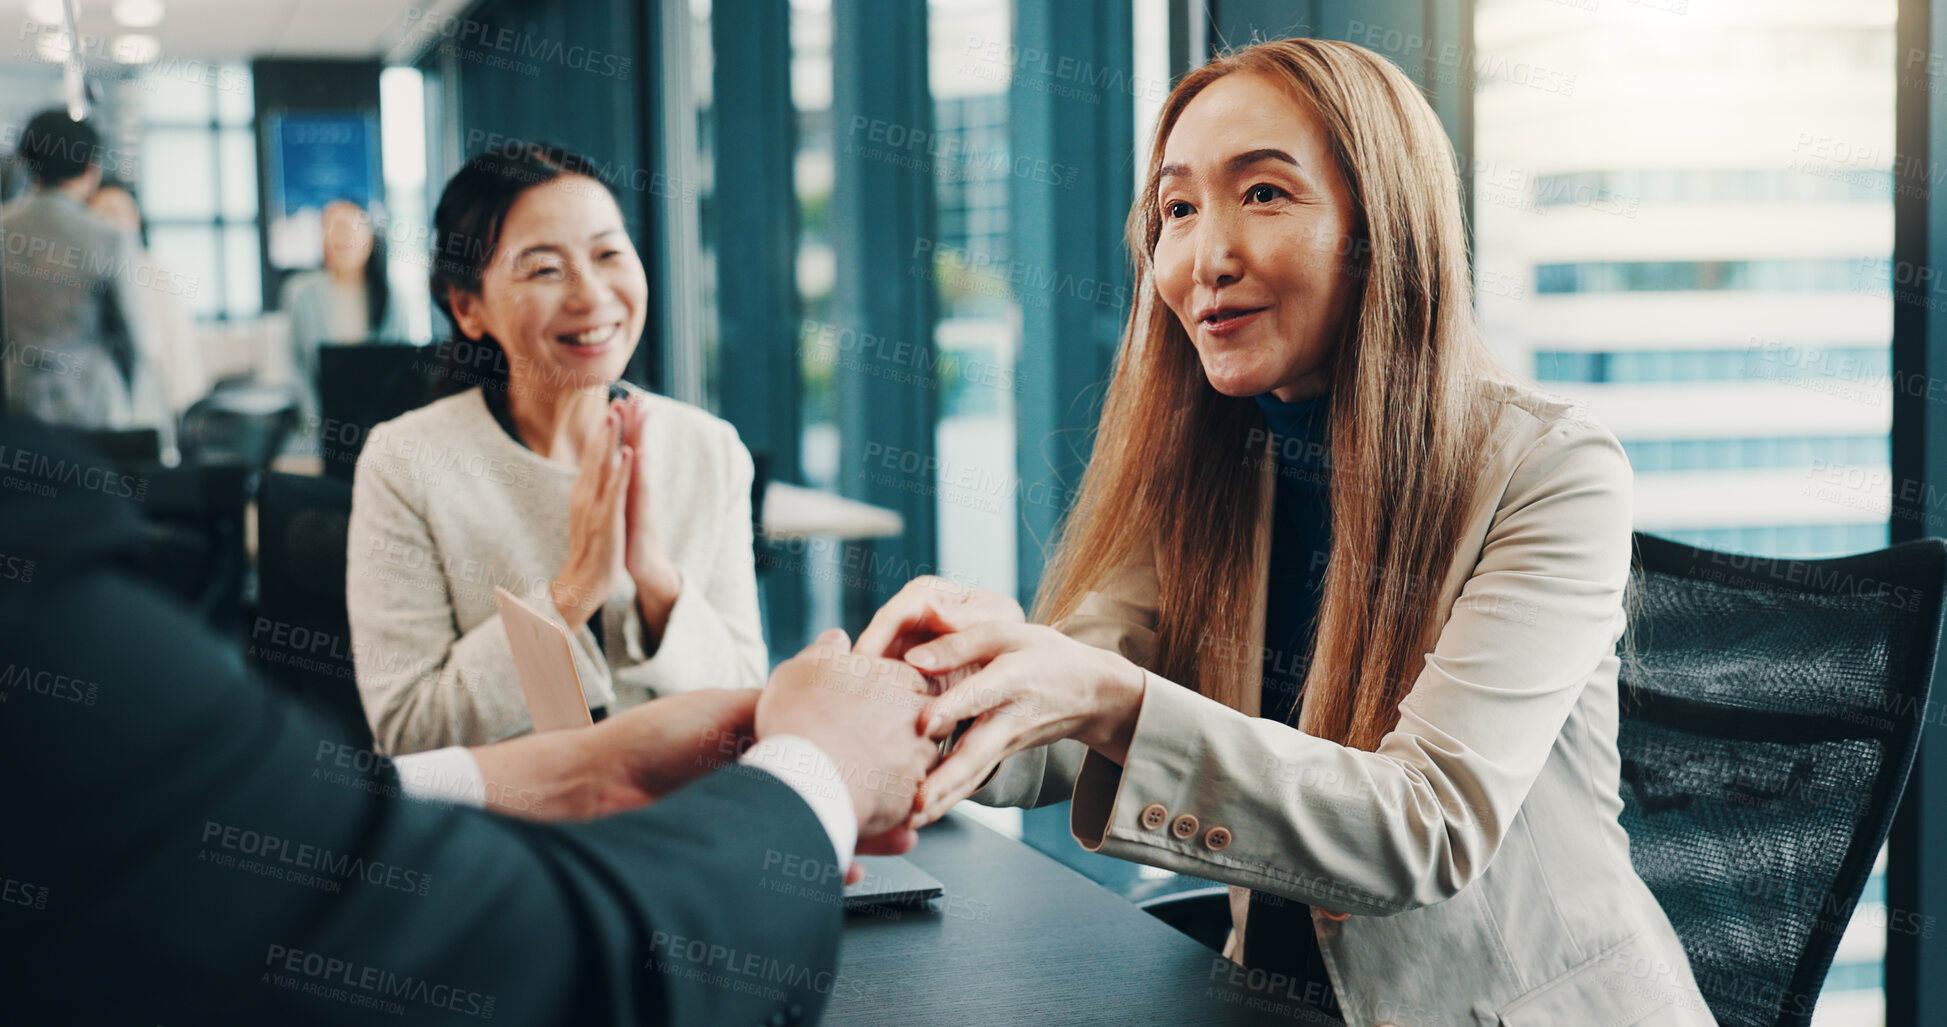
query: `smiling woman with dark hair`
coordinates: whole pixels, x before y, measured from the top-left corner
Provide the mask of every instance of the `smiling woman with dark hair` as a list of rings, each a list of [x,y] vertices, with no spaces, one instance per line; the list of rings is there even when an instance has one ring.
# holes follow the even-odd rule
[[[531,727],[493,594],[497,585],[527,598],[571,629],[582,687],[597,715],[674,691],[761,686],[768,666],[757,606],[750,504],[753,466],[733,427],[703,411],[619,381],[644,328],[649,287],[614,197],[578,155],[548,146],[520,146],[474,157],[447,185],[435,214],[432,296],[456,328],[444,374],[449,396],[374,429],[356,470],[347,588],[358,683],[378,746],[391,753],[491,742]]]

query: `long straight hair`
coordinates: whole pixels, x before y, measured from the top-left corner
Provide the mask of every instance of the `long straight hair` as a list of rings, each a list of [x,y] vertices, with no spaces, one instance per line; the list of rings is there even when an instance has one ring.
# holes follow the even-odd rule
[[[379,339],[390,306],[391,294],[388,266],[388,253],[384,230],[374,230],[371,250],[362,270],[362,279],[365,287],[367,327],[372,338]]]
[[[1491,365],[1476,327],[1454,153],[1435,114],[1410,80],[1381,56],[1349,43],[1295,38],[1249,46],[1192,71],[1175,87],[1162,108],[1144,191],[1133,204],[1126,228],[1137,288],[1087,471],[1037,602],[1037,618],[1047,624],[1070,613],[1121,566],[1153,554],[1158,578],[1158,648],[1150,669],[1238,709],[1261,681],[1261,652],[1241,643],[1252,617],[1261,617],[1256,585],[1268,555],[1258,541],[1266,503],[1264,416],[1251,398],[1226,397],[1211,386],[1185,328],[1154,293],[1153,256],[1161,225],[1155,201],[1165,143],[1184,109],[1205,87],[1227,74],[1258,73],[1287,88],[1315,111],[1359,215],[1340,264],[1355,281],[1332,357],[1330,436],[1332,543],[1298,727],[1313,735],[1370,751],[1397,724],[1399,708],[1440,628],[1437,601],[1484,457],[1483,383]]]

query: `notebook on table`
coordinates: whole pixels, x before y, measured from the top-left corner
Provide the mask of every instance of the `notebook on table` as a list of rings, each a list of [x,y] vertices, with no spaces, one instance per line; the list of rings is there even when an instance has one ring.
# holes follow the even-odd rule
[[[895,856],[856,856],[864,874],[861,881],[844,887],[843,907],[849,911],[888,906],[919,906],[928,899],[942,896],[945,888],[940,881],[908,860]]]

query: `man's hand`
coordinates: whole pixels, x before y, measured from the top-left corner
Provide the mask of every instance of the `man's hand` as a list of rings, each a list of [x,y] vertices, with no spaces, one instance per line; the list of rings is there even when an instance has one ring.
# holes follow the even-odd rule
[[[644,806],[725,763],[734,762],[749,741],[760,691],[754,689],[697,691],[662,697],[613,716],[589,727],[530,735],[471,749],[485,781],[488,809],[538,820],[588,820]]]
[[[918,730],[918,713],[926,699],[925,682],[917,672],[900,662],[849,653],[842,632],[833,631],[774,671],[756,706],[755,731],[758,740],[777,734],[799,735],[814,744],[832,760],[854,803],[862,853],[899,852],[911,847],[912,835],[904,829],[913,811],[915,790],[938,755],[937,745]]]

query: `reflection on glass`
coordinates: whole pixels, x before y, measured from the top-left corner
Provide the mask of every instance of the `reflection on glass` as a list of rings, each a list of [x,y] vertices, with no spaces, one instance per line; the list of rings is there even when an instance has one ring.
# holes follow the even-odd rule
[[[193,75],[154,69],[127,84],[126,94],[141,113],[139,141],[132,147],[142,208],[150,226],[149,249],[160,263],[185,278],[184,304],[199,319],[256,317],[262,310],[261,270],[258,251],[256,154],[250,73],[244,65],[207,65],[207,74]]]
[[[400,321],[408,341],[421,342],[431,337],[431,305],[424,283],[429,273],[429,216],[427,198],[427,86],[420,71],[407,67],[391,67],[381,72],[381,128],[385,217],[381,226],[386,239],[389,270],[393,283],[392,302],[401,304]]]
[[[1004,276],[991,270],[1008,268],[1009,77],[991,61],[970,57],[1012,43],[1012,5],[1006,0],[932,0],[928,5],[929,70],[936,142],[926,148],[934,170],[937,238],[934,247],[939,316],[934,338],[938,358],[931,384],[937,391],[937,507],[940,573],[1009,595],[1017,592],[1015,559],[1018,482],[1015,464],[1014,372],[1021,310]]]
[[[801,383],[801,467],[808,486],[838,492],[839,435],[835,399],[835,347],[821,341],[831,334],[835,256],[831,242],[829,213],[835,174],[831,107],[833,90],[832,19],[828,0],[792,0],[790,34],[792,54],[790,75],[795,121],[796,151],[793,168],[798,203],[797,278],[801,318],[799,343]],[[819,562],[833,563],[836,555],[827,548],[807,551],[807,623],[817,627],[842,623],[839,573]]]
[[[249,226],[230,226],[223,229],[226,313],[230,318],[248,318],[261,313],[261,269],[258,259],[256,230]]]
[[[1581,401],[1620,438],[1635,470],[1637,527],[1713,549],[1815,557],[1878,548],[1887,544],[1892,215],[1895,4],[1890,0],[1799,6],[1739,1],[1681,15],[1650,4],[1566,4],[1544,0],[1478,0],[1474,191],[1479,308],[1488,340],[1511,369]],[[1820,1021],[1868,1026],[1882,1021],[1883,883],[1877,873],[1857,908],[1819,1002]]]
[[[215,68],[214,95],[217,121],[224,126],[247,126],[254,120],[254,102],[253,81],[246,69],[240,66],[231,65]]]
[[[222,311],[222,281],[219,270],[218,233],[214,228],[196,226],[158,225],[151,228],[151,249],[178,277],[183,284],[182,299],[193,315],[200,319],[216,318]]]
[[[206,79],[184,74],[149,73],[143,77],[139,85],[141,114],[145,122],[152,124],[180,124],[203,125],[212,121],[217,111],[216,88]],[[236,107],[236,98],[233,94],[224,105],[225,113],[233,113]],[[246,91],[243,98],[246,105],[249,101],[248,86],[249,78],[247,74],[240,77]],[[250,116],[246,113],[241,120],[247,122]]]
[[[216,214],[217,179],[214,150],[208,129],[152,128],[145,134],[140,187],[145,211],[153,219],[213,219]]]
[[[223,187],[220,198],[221,211],[225,218],[253,220],[257,213],[257,190],[255,142],[253,134],[248,128],[223,129],[219,137],[219,146]]]
[[[722,376],[719,359],[717,265],[714,181],[715,176],[714,41],[711,34],[711,0],[690,0],[690,82],[695,99],[696,121],[694,162],[690,172],[694,180],[697,212],[697,259],[693,278],[696,303],[700,312],[694,344],[701,358],[705,397],[720,395]]]

